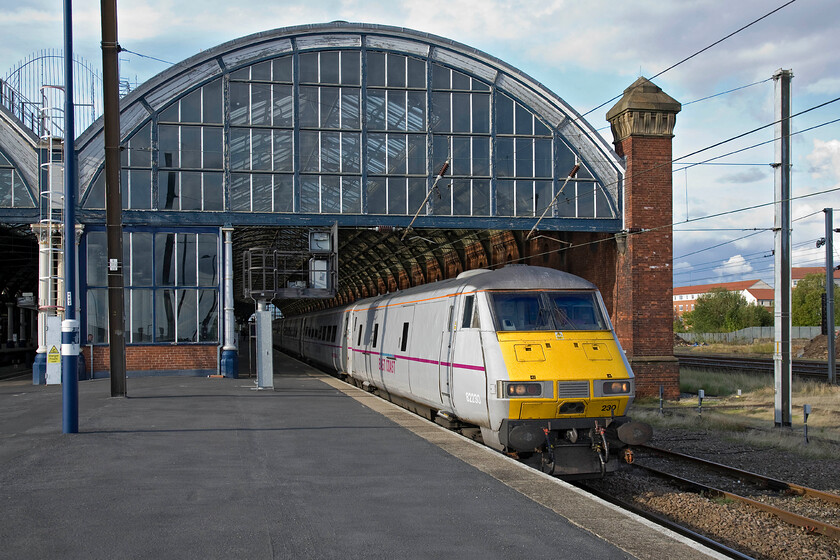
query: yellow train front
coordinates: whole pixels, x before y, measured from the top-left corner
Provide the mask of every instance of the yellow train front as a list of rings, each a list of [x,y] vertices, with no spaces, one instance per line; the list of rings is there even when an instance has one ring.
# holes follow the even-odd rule
[[[580,278],[560,272],[527,267],[528,272],[540,272],[540,280],[521,278],[519,287],[504,289],[485,288],[481,293],[493,316],[496,337],[486,337],[483,345],[489,392],[490,429],[481,430],[484,442],[539,465],[543,470],[568,478],[592,477],[615,470],[627,446],[643,443],[651,437],[649,425],[631,421],[627,414],[635,395],[633,374],[610,323],[600,295],[593,285]]]

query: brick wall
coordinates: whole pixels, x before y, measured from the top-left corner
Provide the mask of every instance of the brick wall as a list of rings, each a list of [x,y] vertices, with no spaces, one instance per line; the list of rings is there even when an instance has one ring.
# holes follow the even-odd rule
[[[211,345],[158,345],[154,346],[126,346],[126,368],[127,372],[136,371],[210,370],[217,370],[218,350],[217,346]],[[94,372],[110,371],[110,346],[93,346]],[[87,368],[90,369],[90,346],[82,346]]]

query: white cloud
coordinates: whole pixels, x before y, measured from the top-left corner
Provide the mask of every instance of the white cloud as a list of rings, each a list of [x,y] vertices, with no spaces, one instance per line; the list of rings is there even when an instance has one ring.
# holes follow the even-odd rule
[[[722,265],[714,269],[715,273],[722,277],[724,276],[741,275],[747,275],[753,271],[752,265],[744,259],[742,255],[738,254],[731,257]]]
[[[811,166],[809,170],[813,178],[833,178],[840,179],[840,140],[823,141],[815,138],[813,142],[814,149],[806,158]]]

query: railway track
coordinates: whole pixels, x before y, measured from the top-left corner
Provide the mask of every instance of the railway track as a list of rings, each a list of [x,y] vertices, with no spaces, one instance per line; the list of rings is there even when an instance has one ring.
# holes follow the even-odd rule
[[[679,361],[680,367],[688,367],[702,369],[710,369],[730,371],[744,371],[772,375],[775,367],[773,358],[741,357],[734,357],[730,355],[716,355],[676,354]],[[800,377],[821,380],[828,380],[828,366],[826,362],[806,360],[792,360],[792,373]]]
[[[683,489],[710,497],[736,501],[771,514],[784,522],[804,529],[809,533],[819,533],[840,542],[840,527],[835,526],[840,520],[840,496],[830,493],[746,471],[703,459],[647,445],[637,446],[637,460],[633,466],[657,477],[662,478]]]

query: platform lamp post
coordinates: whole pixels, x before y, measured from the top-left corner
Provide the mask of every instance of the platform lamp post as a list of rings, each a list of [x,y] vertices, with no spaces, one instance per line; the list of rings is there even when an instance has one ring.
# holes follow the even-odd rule
[[[64,126],[64,201],[65,207],[64,226],[64,274],[66,294],[65,309],[65,317],[62,322],[61,335],[62,392],[63,404],[63,433],[78,433],[78,367],[79,345],[79,323],[76,317],[76,268],[75,217],[76,187],[77,183],[74,145],[75,139],[73,80],[72,19],[72,0],[64,0],[64,59],[65,81]]]

